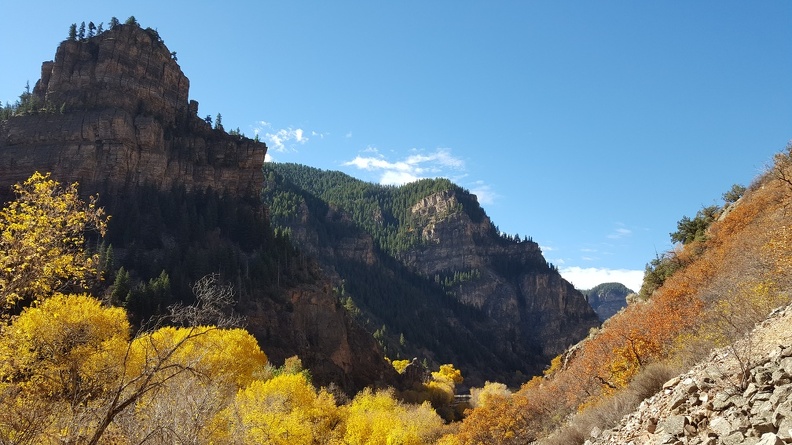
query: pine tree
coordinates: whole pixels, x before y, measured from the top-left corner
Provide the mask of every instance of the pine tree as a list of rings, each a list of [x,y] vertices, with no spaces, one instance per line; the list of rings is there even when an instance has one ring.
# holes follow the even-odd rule
[[[215,127],[213,128],[222,130],[223,129],[222,122],[222,116],[219,112],[216,116],[215,121]]]
[[[78,35],[78,39],[80,40],[84,40],[85,36],[85,33],[86,27],[84,20],[79,27]]]
[[[69,28],[68,39],[69,40],[73,41],[77,40],[77,30],[76,23],[72,23]]]
[[[112,17],[109,23],[109,29],[113,29],[120,24],[119,20],[115,17]]]
[[[91,20],[88,25],[88,34],[87,36],[90,40],[90,38],[94,37],[96,29],[95,25]]]

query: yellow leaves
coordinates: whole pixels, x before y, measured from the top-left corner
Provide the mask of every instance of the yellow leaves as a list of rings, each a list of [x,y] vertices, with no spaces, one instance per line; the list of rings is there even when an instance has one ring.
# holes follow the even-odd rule
[[[84,233],[93,230],[104,236],[109,218],[96,204],[96,198],[92,196],[87,204],[79,198],[76,183],[64,188],[47,174],[36,173],[23,183],[13,186],[17,198],[0,211],[0,314],[9,311],[18,304],[41,300],[69,286],[84,286],[88,277],[94,274],[96,259],[84,251]]]
[[[100,302],[86,295],[65,295],[57,294],[36,307],[27,309],[9,326],[0,333],[0,380],[20,383],[27,391],[57,398],[81,398],[94,397],[120,372],[118,366],[122,363],[129,335],[129,326],[123,309],[101,307]]]
[[[500,403],[505,403],[505,400],[512,395],[505,384],[486,381],[483,388],[471,388],[470,392],[471,398],[470,403],[474,408],[481,407],[485,407]]]
[[[543,371],[543,375],[547,377],[551,376],[562,368],[563,360],[562,355],[559,354],[551,360],[550,366]]]
[[[392,360],[391,364],[397,372],[401,374],[404,373],[405,368],[410,364],[410,360]]]
[[[150,367],[157,366],[166,369],[170,368],[170,372],[179,372],[187,368],[195,375],[240,388],[247,386],[263,371],[267,361],[266,355],[261,351],[255,338],[243,329],[219,329],[215,327],[190,327],[186,328],[164,327],[149,334],[136,338],[132,343],[130,357],[129,374],[138,375],[153,371]],[[170,374],[165,371],[160,378],[166,378]]]
[[[405,405],[395,400],[393,393],[383,391],[374,393],[369,389],[365,389],[354,398],[347,410],[346,431],[343,438],[345,444],[359,445],[400,444],[406,445],[431,443],[439,437],[443,423],[440,418],[427,403],[419,405]]]
[[[332,395],[323,390],[317,391],[302,373],[278,375],[267,381],[255,381],[248,387],[239,391],[231,405],[219,413],[211,424],[215,430],[213,443],[252,443],[294,445],[321,443],[329,443],[340,432],[333,429],[341,422],[340,411],[336,406]]]
[[[792,227],[784,225],[773,231],[771,238],[763,247],[763,254],[764,258],[771,267],[771,271],[775,277],[782,277],[788,274],[792,267]]]
[[[440,366],[439,371],[432,373],[433,378],[438,381],[446,381],[450,382],[454,384],[459,384],[463,382],[463,378],[460,370],[455,369],[453,364],[445,364]]]

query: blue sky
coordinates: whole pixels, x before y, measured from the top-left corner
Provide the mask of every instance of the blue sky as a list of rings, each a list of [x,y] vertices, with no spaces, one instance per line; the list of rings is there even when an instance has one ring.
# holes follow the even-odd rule
[[[683,215],[693,216],[702,206],[721,203],[721,195],[735,183],[749,184],[792,137],[792,1],[696,1],[633,2],[623,1],[568,1],[234,2],[134,2],[134,6],[85,1],[45,2],[4,2],[0,30],[0,101],[15,101],[29,79],[32,86],[39,77],[41,62],[52,59],[70,24],[135,16],[143,27],[156,28],[191,81],[190,97],[200,102],[200,115],[222,114],[224,126],[266,139],[272,160],[341,171],[371,182],[398,183],[424,177],[447,177],[475,193],[491,218],[503,232],[530,236],[542,246],[545,255],[580,289],[606,281],[620,281],[637,291],[646,262],[671,247],[669,236]]]

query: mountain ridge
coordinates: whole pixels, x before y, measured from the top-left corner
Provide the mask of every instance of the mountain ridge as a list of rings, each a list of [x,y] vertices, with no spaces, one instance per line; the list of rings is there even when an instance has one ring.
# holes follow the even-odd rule
[[[266,164],[264,197],[274,224],[288,231],[301,249],[315,256],[329,274],[344,283],[352,301],[369,317],[378,320],[368,328],[393,333],[382,342],[393,359],[436,348],[426,347],[441,335],[455,364],[468,371],[472,382],[480,384],[487,378],[464,356],[493,357],[485,360],[492,371],[487,377],[518,384],[531,374],[539,373],[553,357],[587,333],[599,322],[582,295],[559,275],[557,269],[545,260],[537,243],[527,239],[519,240],[500,234],[472,194],[445,179],[423,180],[400,187],[375,185],[358,180],[341,173],[292,164]],[[388,304],[368,295],[377,293],[380,299],[393,298],[388,291],[374,285],[386,279],[372,277],[405,274],[424,291],[422,301],[434,301],[452,312],[423,322],[446,326],[445,334],[436,333],[426,338],[407,337],[408,346],[400,345],[403,322],[396,316],[375,316]],[[467,339],[460,343],[448,338],[450,332]],[[365,264],[346,265],[356,258],[363,258]],[[358,279],[365,269],[371,277]]]

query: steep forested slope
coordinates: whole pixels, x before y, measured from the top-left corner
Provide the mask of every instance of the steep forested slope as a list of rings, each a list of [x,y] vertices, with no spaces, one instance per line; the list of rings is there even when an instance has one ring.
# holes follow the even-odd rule
[[[574,290],[542,256],[536,242],[500,234],[472,194],[445,179],[422,180],[399,187],[375,185],[342,174],[294,164],[266,164],[264,198],[276,231],[288,233],[303,252],[318,259],[326,273],[335,278],[341,300],[374,334],[391,358],[422,357],[433,363],[453,362],[462,369],[473,384],[496,378],[518,385],[528,375],[540,372],[550,358],[587,333],[598,321],[580,293]]]

